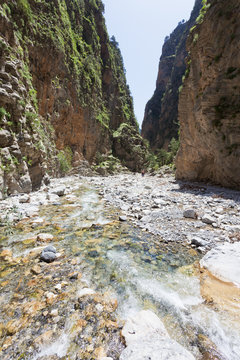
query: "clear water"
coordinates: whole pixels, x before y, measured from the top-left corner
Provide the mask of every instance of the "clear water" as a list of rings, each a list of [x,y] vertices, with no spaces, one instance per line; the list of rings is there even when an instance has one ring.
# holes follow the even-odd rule
[[[197,338],[198,334],[204,334],[215,343],[219,351],[229,360],[240,360],[240,325],[230,314],[218,311],[205,304],[200,294],[200,285],[198,273],[198,254],[191,249],[175,244],[168,245],[126,223],[119,223],[116,210],[110,208],[106,208],[94,190],[87,187],[82,187],[74,194],[78,197],[69,201],[63,198],[61,205],[45,207],[40,215],[48,222],[42,232],[50,232],[58,236],[59,240],[56,246],[64,247],[66,254],[74,254],[79,263],[82,264],[82,270],[85,277],[98,291],[107,292],[118,299],[118,317],[124,319],[142,309],[149,309],[155,312],[163,321],[170,335],[193,353],[197,358],[201,358],[198,348]],[[8,245],[12,247],[15,254],[23,253],[31,249],[22,246],[22,240],[27,237],[21,232],[8,239]],[[68,345],[67,330],[67,324],[60,343],[65,344],[65,348],[60,348],[62,356]],[[50,347],[43,350],[42,355],[50,355],[59,347],[56,343]]]

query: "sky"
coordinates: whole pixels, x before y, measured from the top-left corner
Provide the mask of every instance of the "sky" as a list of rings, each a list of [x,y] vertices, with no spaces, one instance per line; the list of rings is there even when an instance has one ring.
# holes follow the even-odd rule
[[[136,116],[141,128],[146,103],[153,95],[155,88],[158,70],[158,66],[164,40],[175,28],[180,20],[188,20],[194,5],[195,0],[103,0],[105,7],[105,17],[109,35],[110,37],[114,35],[122,53],[126,70],[127,80],[133,97]]]

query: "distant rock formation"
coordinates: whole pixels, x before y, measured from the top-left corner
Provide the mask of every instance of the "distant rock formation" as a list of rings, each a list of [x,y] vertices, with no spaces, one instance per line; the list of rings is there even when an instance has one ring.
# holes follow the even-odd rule
[[[39,187],[47,174],[56,175],[66,172],[73,163],[76,167],[84,158],[92,163],[97,153],[120,153],[125,164],[131,168],[132,159],[125,159],[122,150],[115,151],[113,134],[123,122],[131,126],[131,133],[138,135],[138,126],[134,116],[132,100],[126,81],[122,57],[115,38],[109,39],[103,15],[104,7],[101,0],[65,0],[61,1],[3,0],[0,6],[0,196],[17,192],[28,192]]]
[[[240,189],[240,52],[239,48],[240,40],[240,24],[239,19],[240,5],[238,0],[230,0],[226,3],[222,1],[212,0],[205,3],[199,23],[190,34],[187,44],[189,55],[187,75],[180,95],[179,106],[180,132],[180,149],[176,161],[177,171],[176,175],[178,179],[209,181],[233,188]]]
[[[146,106],[144,118],[142,126],[142,136],[148,140],[152,149],[164,148],[167,150],[169,144],[172,138],[178,139],[178,132],[179,128],[178,123],[178,106],[179,88],[182,83],[182,78],[186,69],[186,64],[185,60],[187,55],[186,46],[186,40],[191,27],[195,24],[196,19],[199,14],[202,4],[201,0],[196,0],[194,8],[189,21],[185,22],[180,22],[169,38],[167,37],[163,47],[159,65],[159,70],[156,85],[156,89],[153,96],[149,101]]]

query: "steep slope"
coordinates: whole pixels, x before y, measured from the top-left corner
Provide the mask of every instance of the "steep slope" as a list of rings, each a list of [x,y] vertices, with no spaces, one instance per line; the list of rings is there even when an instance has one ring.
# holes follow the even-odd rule
[[[119,151],[114,148],[113,132],[117,130],[122,123],[127,123],[140,143],[130,92],[126,82],[121,54],[115,39],[109,40],[103,15],[104,8],[101,0],[3,0],[0,6],[0,123],[0,193],[28,192],[40,185],[46,174],[56,175],[67,170],[72,162],[76,167],[83,158],[93,161],[97,152],[104,153],[112,151],[118,156]],[[125,164],[130,165],[126,159]]]
[[[172,138],[178,138],[178,104],[179,88],[182,83],[182,78],[186,69],[185,59],[187,55],[186,46],[186,40],[190,29],[194,24],[202,5],[200,0],[196,0],[195,5],[190,18],[189,22],[180,22],[177,27],[163,45],[162,54],[160,59],[158,75],[156,85],[156,89],[153,96],[146,105],[144,118],[142,126],[142,136],[150,142],[150,146],[154,149],[163,148],[167,149]]]
[[[205,5],[206,15],[201,19],[202,23],[195,27],[188,40],[187,47],[190,54],[189,62],[188,77],[185,79],[179,102],[180,134],[181,145],[176,162],[178,179],[207,180],[226,186],[240,188],[240,57],[240,28],[239,17],[240,5],[238,0],[229,0],[227,4],[221,0],[210,0]]]

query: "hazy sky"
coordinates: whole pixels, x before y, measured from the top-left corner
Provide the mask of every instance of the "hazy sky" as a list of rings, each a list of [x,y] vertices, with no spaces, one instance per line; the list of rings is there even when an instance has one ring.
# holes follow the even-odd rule
[[[155,85],[157,77],[158,65],[163,43],[166,36],[170,34],[182,19],[188,20],[195,1],[193,0],[103,0],[105,7],[105,15],[108,31],[110,36],[114,35],[119,44],[122,53],[127,74],[127,80],[133,96],[134,102],[135,114],[140,125],[143,119],[145,106],[147,102],[152,96],[155,89]]]

